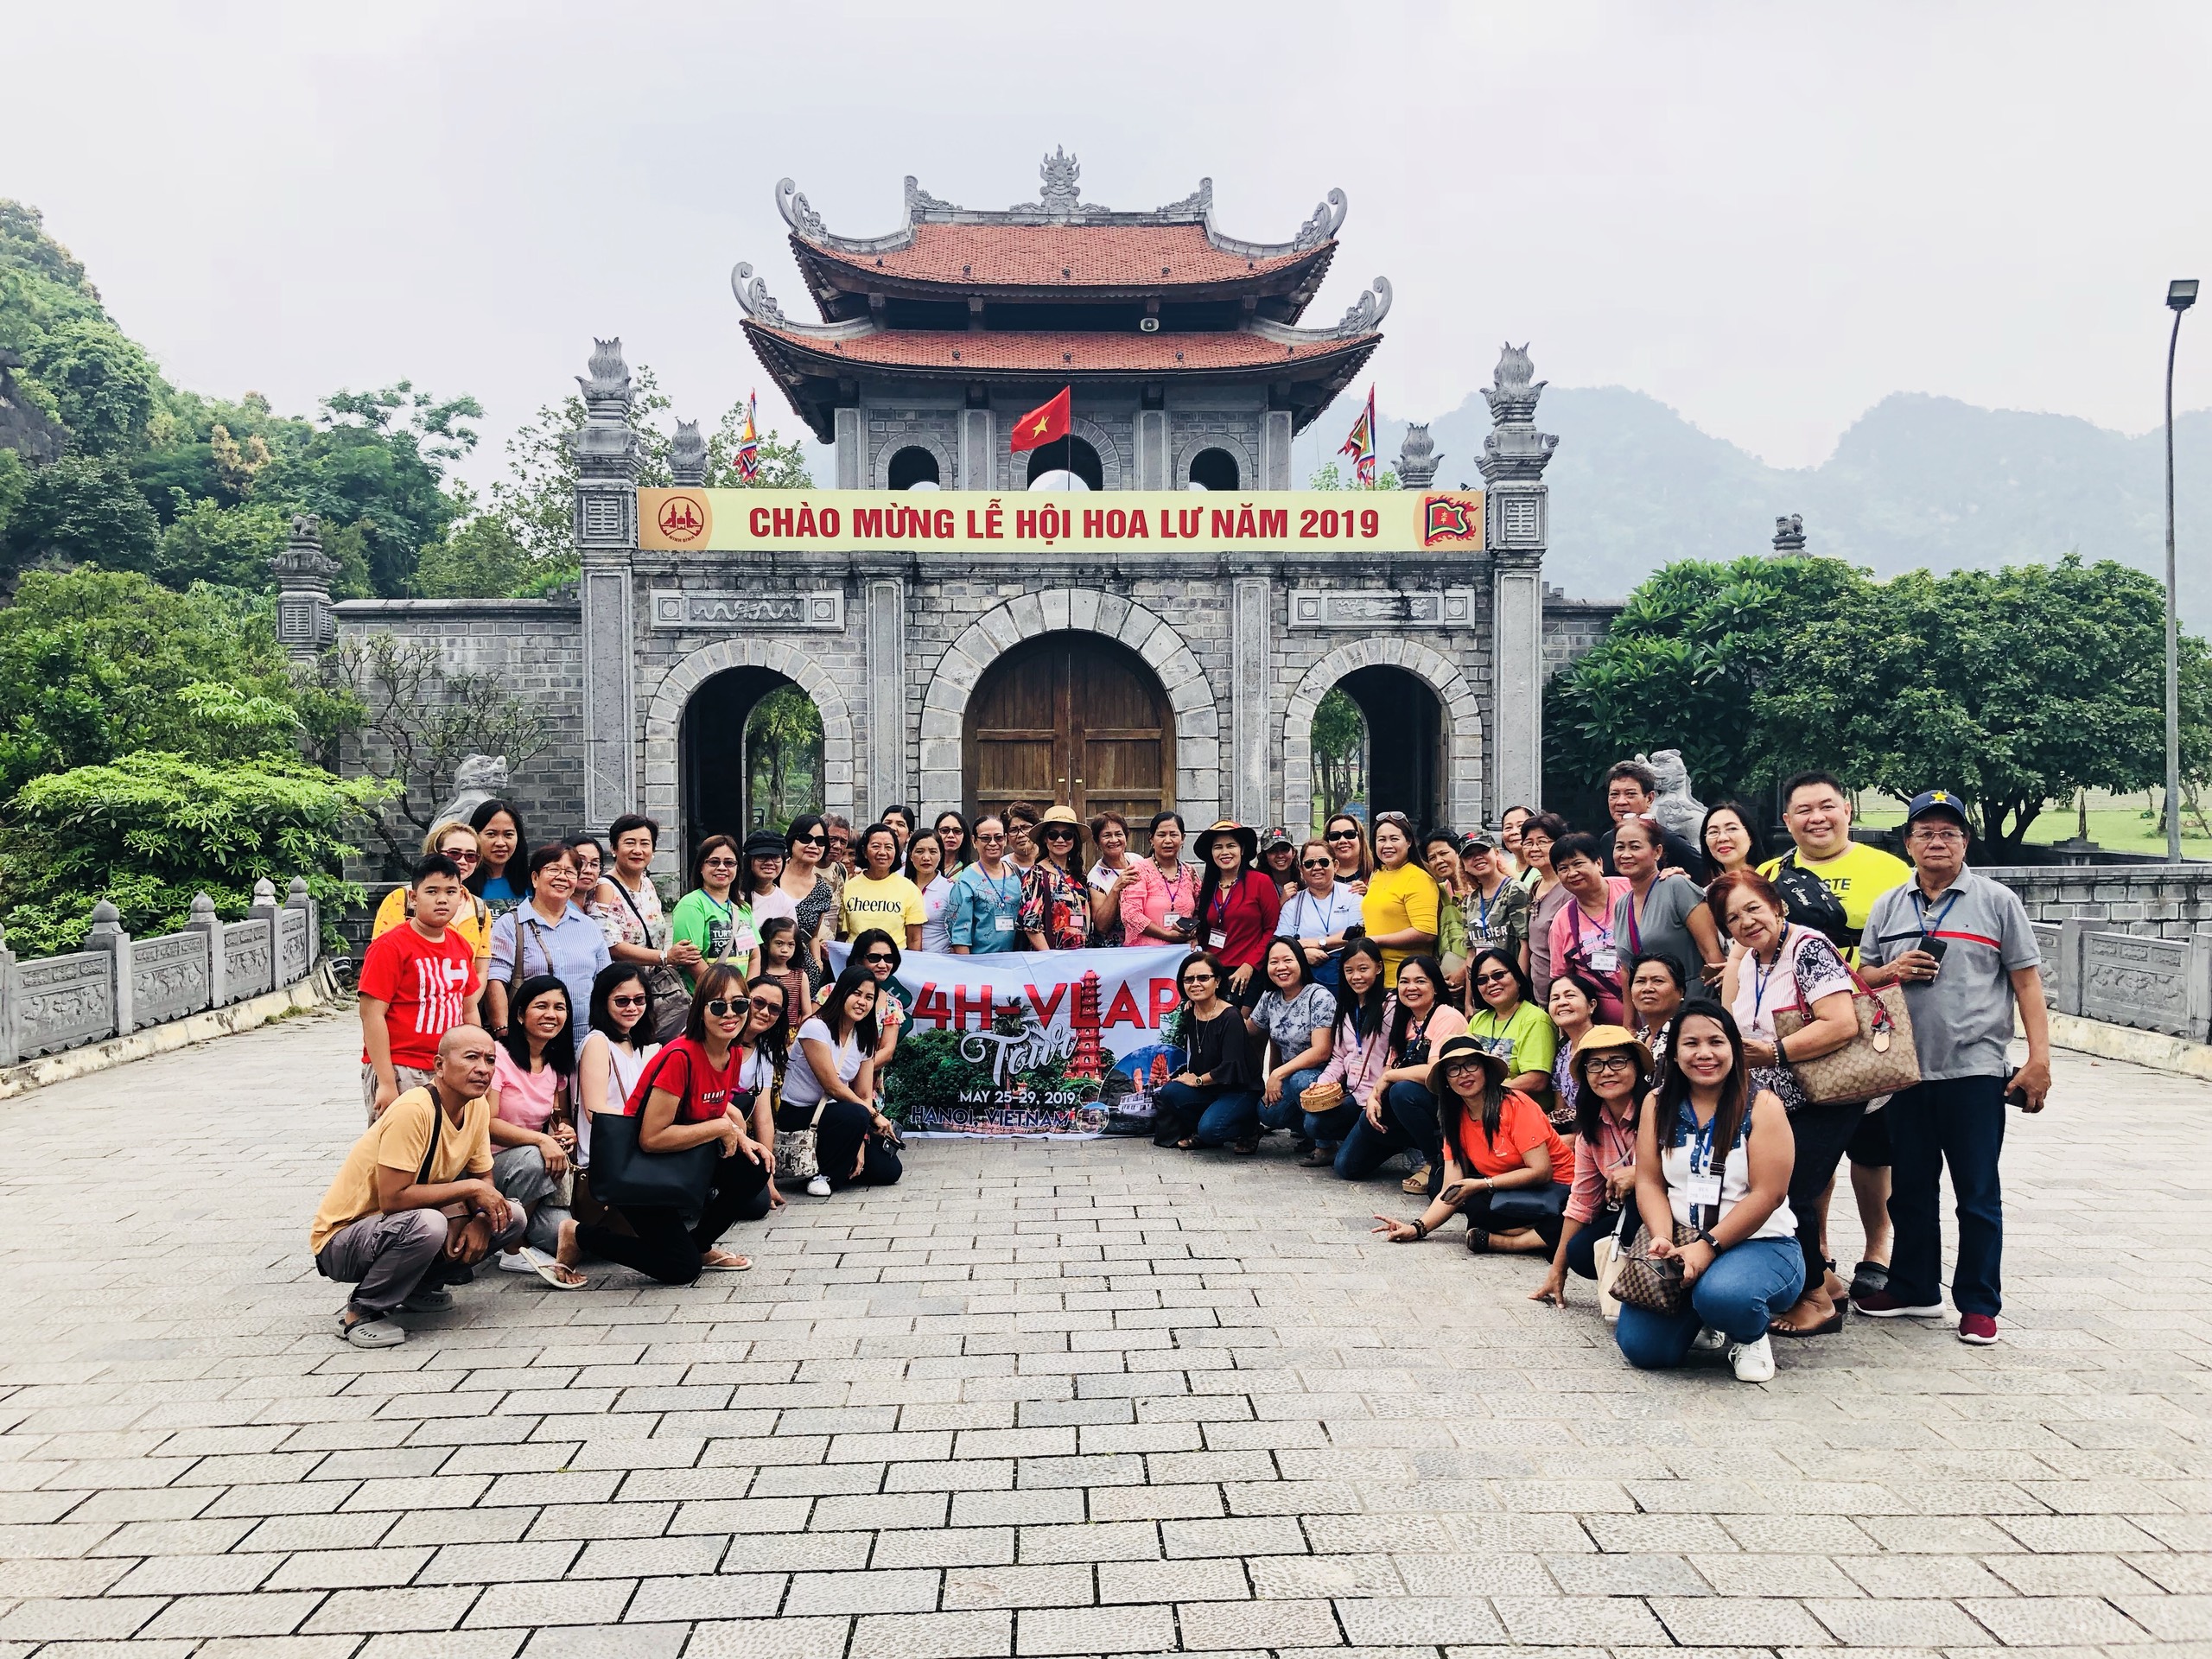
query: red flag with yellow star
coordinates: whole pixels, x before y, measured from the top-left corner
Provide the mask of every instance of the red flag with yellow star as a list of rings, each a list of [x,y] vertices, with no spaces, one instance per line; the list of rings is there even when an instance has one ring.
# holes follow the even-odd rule
[[[1065,387],[1056,397],[1020,417],[1012,427],[1008,447],[1014,452],[1028,451],[1067,437],[1071,430],[1071,388]]]

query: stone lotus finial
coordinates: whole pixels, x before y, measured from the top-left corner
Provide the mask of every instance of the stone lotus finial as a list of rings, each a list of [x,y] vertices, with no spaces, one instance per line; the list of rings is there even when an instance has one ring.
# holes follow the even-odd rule
[[[1485,438],[1478,464],[1486,482],[1539,480],[1559,442],[1557,435],[1538,431],[1534,425],[1535,412],[1546,382],[1535,380],[1527,346],[1516,346],[1504,344],[1494,378],[1495,385],[1483,391],[1493,420],[1493,429]]]
[[[1531,421],[1541,394],[1548,382],[1533,380],[1533,366],[1526,345],[1516,347],[1507,342],[1503,346],[1494,376],[1495,385],[1483,392],[1491,410],[1494,424]]]
[[[607,340],[594,339],[594,349],[588,362],[588,374],[577,378],[585,405],[587,424],[626,425],[632,398],[632,382],[619,337]]]
[[[96,936],[105,936],[119,931],[120,916],[117,907],[110,899],[103,899],[97,901],[90,912],[91,933]]]
[[[303,876],[296,874],[289,881],[287,892],[287,903],[296,906],[305,904],[309,899],[309,889]]]
[[[702,486],[706,484],[709,459],[708,446],[696,422],[678,420],[671,446],[670,462],[671,481],[677,486]]]
[[[252,906],[257,908],[275,906],[277,901],[276,890],[273,882],[266,877],[257,880],[252,891]]]
[[[217,916],[213,899],[203,892],[195,895],[189,907],[191,925],[197,925],[212,923]]]
[[[1402,487],[1423,489],[1433,482],[1443,456],[1435,448],[1427,423],[1410,423],[1395,465]]]

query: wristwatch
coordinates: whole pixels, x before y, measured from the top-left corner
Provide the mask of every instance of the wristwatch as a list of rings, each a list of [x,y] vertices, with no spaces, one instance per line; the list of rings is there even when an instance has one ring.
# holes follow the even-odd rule
[[[1718,1254],[1722,1249],[1707,1228],[1699,1227],[1696,1232],[1697,1237],[1707,1244]]]

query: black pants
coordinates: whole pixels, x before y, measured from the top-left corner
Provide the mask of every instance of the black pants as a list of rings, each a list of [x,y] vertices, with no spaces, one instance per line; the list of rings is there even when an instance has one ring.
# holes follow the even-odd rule
[[[1863,1101],[1828,1104],[1808,1104],[1789,1117],[1795,1141],[1795,1159],[1787,1195],[1796,1219],[1796,1234],[1804,1260],[1806,1292],[1822,1284],[1827,1268],[1821,1248],[1822,1195],[1834,1179],[1847,1147],[1859,1129],[1865,1112]]]
[[[1555,1251],[1563,1230],[1565,1202],[1571,1191],[1571,1183],[1554,1182],[1549,1185],[1496,1192],[1477,1189],[1459,1209],[1473,1230],[1503,1233],[1530,1228],[1535,1230],[1548,1253]]]
[[[778,1122],[779,1134],[787,1127],[804,1129],[811,1121],[817,1131],[817,1160],[819,1172],[828,1178],[834,1191],[850,1185],[888,1185],[897,1183],[904,1171],[897,1151],[872,1134],[873,1116],[867,1109],[855,1103],[831,1098],[824,1101],[817,1121],[811,1108],[785,1108]],[[860,1160],[860,1175],[853,1174],[856,1159]]]
[[[1594,1281],[1598,1276],[1594,1253],[1596,1243],[1605,1238],[1617,1236],[1620,1231],[1623,1212],[1616,1209],[1601,1209],[1584,1224],[1567,1245],[1567,1263],[1570,1270],[1580,1277]]]
[[[720,1160],[697,1225],[688,1228],[674,1206],[613,1205],[635,1234],[628,1237],[603,1227],[585,1224],[578,1228],[577,1243],[585,1252],[627,1267],[667,1285],[689,1285],[699,1278],[703,1257],[731,1224],[741,1218],[755,1219],[767,1211],[767,1171],[747,1157],[735,1156]]]

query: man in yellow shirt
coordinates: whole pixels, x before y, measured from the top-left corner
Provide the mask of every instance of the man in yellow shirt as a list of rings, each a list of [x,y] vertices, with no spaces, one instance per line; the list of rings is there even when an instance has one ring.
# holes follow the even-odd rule
[[[1855,964],[1859,938],[1874,903],[1882,895],[1915,879],[1906,862],[1878,849],[1851,841],[1852,804],[1838,780],[1827,772],[1812,772],[1792,776],[1783,786],[1783,821],[1794,844],[1791,852],[1760,866],[1760,873],[1776,884],[1788,903],[1789,919],[1821,931]],[[1847,1147],[1854,1193],[1866,1239],[1866,1252],[1852,1279],[1853,1294],[1885,1288],[1892,1237],[1888,1212],[1891,1158],[1885,1111],[1866,1114]]]
[[[356,1287],[337,1324],[339,1338],[363,1349],[397,1346],[407,1334],[390,1316],[399,1308],[431,1312],[451,1305],[445,1268],[469,1266],[520,1238],[527,1221],[521,1207],[509,1204],[493,1184],[486,1093],[493,1081],[497,1050],[489,1033],[472,1025],[448,1029],[439,1045],[432,1084],[402,1093],[355,1142],[318,1209],[310,1231],[310,1250],[323,1277]]]

